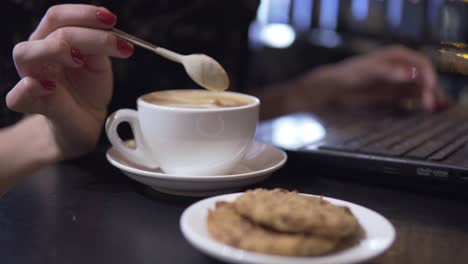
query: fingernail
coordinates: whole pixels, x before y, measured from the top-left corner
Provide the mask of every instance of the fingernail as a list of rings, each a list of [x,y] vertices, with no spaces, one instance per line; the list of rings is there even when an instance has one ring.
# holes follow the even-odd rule
[[[128,54],[132,54],[134,50],[134,46],[130,43],[124,40],[117,38],[117,47],[122,53],[127,55]]]
[[[443,97],[439,102],[438,106],[438,110],[442,110],[447,108],[449,104],[449,100],[445,97]]]
[[[399,68],[396,74],[397,78],[402,81],[407,82],[416,80],[418,73],[418,72],[416,67],[401,67],[403,68]]]
[[[75,48],[71,48],[70,52],[72,57],[72,58],[76,63],[81,65],[85,63],[85,59],[83,55],[82,54],[79,49]]]
[[[41,85],[42,85],[44,89],[51,91],[55,89],[56,87],[56,83],[54,81],[48,80],[41,80],[39,81]]]
[[[416,67],[412,66],[413,67],[408,67],[407,71],[408,71],[407,73],[408,79],[413,80],[415,80],[417,77],[418,72]]]
[[[96,13],[96,18],[103,23],[107,25],[114,25],[117,19],[116,15],[106,10],[98,10]]]

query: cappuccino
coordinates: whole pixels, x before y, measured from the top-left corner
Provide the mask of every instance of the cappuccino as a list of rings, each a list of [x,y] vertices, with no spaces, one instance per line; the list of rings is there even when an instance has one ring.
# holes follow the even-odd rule
[[[258,98],[244,94],[232,92],[216,92],[204,90],[165,90],[167,91],[154,92],[140,96],[137,100],[137,110],[129,109],[121,109],[110,115],[106,122],[106,132],[109,139],[115,149],[130,162],[151,169],[159,168],[168,175],[205,176],[230,174],[236,165],[242,160],[254,138],[257,125],[260,103]],[[124,121],[131,126],[135,140],[135,147],[131,148],[122,140],[117,132],[117,127]]]
[[[248,96],[240,94],[227,92],[216,92],[200,90],[172,90],[170,91],[164,91],[151,93],[147,94],[142,97],[143,101],[153,104],[163,106],[181,108],[195,108],[206,109],[227,108],[238,107],[248,105],[254,103],[253,99]]]

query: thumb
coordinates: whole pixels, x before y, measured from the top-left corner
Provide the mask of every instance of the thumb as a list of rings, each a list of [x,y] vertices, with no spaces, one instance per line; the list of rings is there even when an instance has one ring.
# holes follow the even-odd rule
[[[53,94],[56,87],[56,83],[52,81],[48,80],[37,80],[33,78],[29,77],[24,77],[19,81],[11,91],[7,94],[6,99],[6,103],[9,108],[14,111],[26,113],[38,113],[43,114],[46,110],[47,104],[45,101],[48,95]]]

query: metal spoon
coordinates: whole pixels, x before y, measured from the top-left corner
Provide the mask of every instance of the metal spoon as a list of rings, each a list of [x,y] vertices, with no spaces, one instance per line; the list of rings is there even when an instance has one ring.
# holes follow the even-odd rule
[[[223,67],[214,59],[204,54],[198,54],[182,55],[166,49],[162,48],[115,28],[111,29],[115,35],[136,45],[147,49],[170,60],[181,63],[192,80],[204,88],[215,91],[225,91],[229,86],[229,79]]]

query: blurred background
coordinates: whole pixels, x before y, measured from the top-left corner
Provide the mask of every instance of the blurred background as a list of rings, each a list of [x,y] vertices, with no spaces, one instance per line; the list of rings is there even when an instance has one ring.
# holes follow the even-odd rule
[[[237,60],[249,59],[249,69],[241,69],[246,80],[240,87],[251,86],[255,87],[292,78],[313,67],[339,61],[350,56],[371,51],[382,46],[392,44],[402,44],[422,51],[431,57],[440,75],[441,84],[446,92],[463,103],[468,103],[468,69],[467,65],[468,57],[468,35],[468,0],[265,0],[261,0],[255,15],[255,0],[236,0],[240,3],[215,1],[206,1],[225,9],[234,8],[238,5],[252,6],[252,10],[244,10],[239,14],[256,18],[251,22],[248,32],[248,45],[247,52],[236,50],[226,45],[231,57]],[[117,12],[123,29],[161,45],[184,53],[189,46],[199,52],[222,45],[209,39],[218,23],[230,23],[231,30],[223,33],[229,36],[226,40],[246,37],[235,17],[216,17],[212,11],[205,10],[208,15],[191,11],[183,26],[185,31],[169,32],[166,21],[159,19],[165,11],[149,2],[136,8],[129,8],[135,1],[122,2],[101,0],[86,1],[9,0],[0,2],[0,9],[5,12],[0,18],[4,27],[0,33],[0,79],[2,100],[0,102],[0,127],[11,124],[20,117],[7,109],[4,100],[6,94],[14,85],[19,80],[10,54],[15,43],[25,40],[50,5],[65,2],[87,3],[105,6]],[[192,84],[180,66],[155,56],[147,56],[146,51],[136,50],[135,59],[124,62],[115,61],[116,85],[123,83],[118,77],[132,78],[148,89],[133,91],[139,95],[158,87],[171,87],[169,81],[173,79],[184,79],[188,84]],[[116,87],[113,100],[115,108],[132,107],[137,95],[124,93],[129,91],[128,87]],[[195,5],[203,0],[181,1],[166,1],[160,1],[162,6]],[[141,74],[141,65],[160,73],[157,78],[160,83],[154,82],[154,74]],[[193,28],[191,15],[204,22],[204,27]],[[220,50],[208,52],[216,58],[223,60],[226,54]],[[169,33],[176,36],[175,41],[169,44],[164,39]],[[153,17],[154,21],[138,17],[142,14]],[[181,38],[177,38],[178,34],[186,34]],[[168,75],[173,72],[179,75]],[[227,68],[231,73],[235,70]]]
[[[462,44],[468,42],[468,1],[432,0],[269,0],[262,0],[256,16],[256,20],[251,24],[249,32],[249,45],[252,52],[252,64],[249,81],[254,85],[261,85],[292,77],[312,67],[335,62],[356,54],[365,53],[384,45],[395,44],[402,44],[425,52],[434,62],[440,74],[441,84],[446,92],[464,103],[468,102],[467,62],[468,56],[468,45]]]

